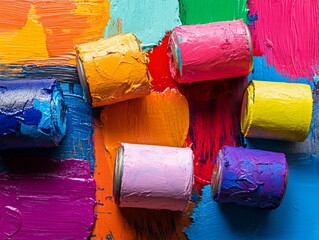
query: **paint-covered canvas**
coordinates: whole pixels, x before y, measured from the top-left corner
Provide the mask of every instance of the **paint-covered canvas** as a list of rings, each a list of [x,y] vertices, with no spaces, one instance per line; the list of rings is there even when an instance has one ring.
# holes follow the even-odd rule
[[[159,239],[319,239],[318,207],[319,195],[318,115],[319,43],[319,4],[317,0],[267,0],[261,1],[245,0],[130,0],[2,0],[0,4],[0,168],[0,239],[106,239],[110,240]],[[117,204],[113,195],[113,183],[116,155],[121,143],[191,149],[193,156],[193,178],[192,193],[185,211],[177,211],[122,207]],[[262,150],[274,152],[272,156],[286,156],[289,172],[285,195],[277,209],[273,210],[248,207],[214,201],[211,188],[213,170],[219,151],[223,146],[242,147],[253,152]],[[262,90],[262,93],[278,93],[275,102],[291,101],[294,107],[276,112],[276,107],[268,107],[278,115],[265,131],[288,129],[285,138],[254,138],[243,135],[241,127],[242,98],[249,82],[263,81],[265,86],[273,86],[273,91]],[[38,81],[46,80],[59,82],[59,90],[63,95],[63,114],[53,106],[43,104],[51,95],[46,87],[37,98],[17,84],[27,83],[29,89],[34,89]],[[86,70],[86,57],[78,51],[83,46],[90,46],[97,51],[102,42],[109,42],[112,37],[115,42],[109,45],[108,53],[90,58],[91,72]],[[182,83],[172,74],[172,63],[180,71],[194,68],[205,73],[205,79],[200,78]],[[52,137],[61,119],[65,120],[58,142],[49,138],[51,144],[21,139],[21,131],[29,133],[37,140],[40,134]],[[201,41],[196,40],[198,30],[205,24],[219,25],[219,43],[209,44],[211,36],[203,31]],[[92,106],[90,99],[107,97],[110,84],[115,88],[113,98],[106,104]],[[90,88],[90,72],[104,77],[103,90]],[[301,83],[307,86],[294,94],[285,94],[281,82],[292,84]],[[177,42],[186,44],[186,48],[172,45],[174,29],[190,29],[190,33],[179,35],[175,38]],[[225,22],[240,22],[244,30],[226,28]],[[220,67],[213,64],[217,61],[227,68],[227,72],[216,74]],[[196,52],[198,60],[195,65],[186,54]],[[244,70],[239,74],[234,59],[240,60]],[[129,79],[141,80],[142,92]],[[253,126],[264,127],[268,124],[257,119]],[[189,47],[183,40],[190,36],[195,38]],[[167,180],[166,189],[174,189],[175,185]],[[238,53],[237,41],[241,41],[242,55]],[[80,72],[78,58],[85,64]],[[119,88],[114,79],[124,80]],[[40,107],[46,107],[50,112],[40,112]],[[172,55],[172,48],[178,58],[174,61]],[[293,128],[298,125],[303,127],[299,132]],[[134,40],[128,41],[125,36],[134,36]],[[303,113],[296,117],[293,112]],[[186,50],[180,54],[176,49]],[[14,88],[8,88],[17,81]],[[164,169],[171,164],[163,164]]]

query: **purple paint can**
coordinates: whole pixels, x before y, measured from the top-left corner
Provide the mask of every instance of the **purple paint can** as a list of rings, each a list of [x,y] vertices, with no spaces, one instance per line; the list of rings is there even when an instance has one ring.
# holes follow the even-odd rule
[[[274,209],[279,206],[284,196],[288,178],[288,167],[284,153],[273,152],[224,146],[219,152],[215,163],[213,167],[212,184],[211,184],[214,200],[218,202],[227,202],[254,207]]]

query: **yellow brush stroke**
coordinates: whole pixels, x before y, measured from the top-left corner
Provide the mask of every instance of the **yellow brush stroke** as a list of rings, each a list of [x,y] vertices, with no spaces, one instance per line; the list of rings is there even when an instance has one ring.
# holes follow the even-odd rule
[[[47,59],[49,56],[46,46],[46,38],[44,30],[41,24],[38,22],[36,12],[34,5],[31,6],[26,23],[22,29],[12,32],[1,33],[0,38],[0,63],[11,63],[30,59],[30,58],[38,60]]]
[[[312,118],[312,110],[313,102],[311,89],[309,85],[305,84],[276,82],[258,81],[255,80],[250,83],[245,92],[242,104],[241,119],[241,129],[245,137],[264,138],[291,141],[304,141],[308,134]]]

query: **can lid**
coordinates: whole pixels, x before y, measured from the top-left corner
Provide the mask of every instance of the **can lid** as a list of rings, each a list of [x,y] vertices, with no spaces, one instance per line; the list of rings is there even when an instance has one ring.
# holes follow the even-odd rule
[[[116,156],[114,168],[113,185],[113,193],[114,199],[116,204],[120,204],[121,186],[122,179],[123,173],[123,164],[124,148],[122,145],[118,150]]]
[[[249,29],[247,25],[245,24],[244,23],[247,34],[247,38],[249,47],[250,55],[250,59],[249,72],[251,72],[253,68],[253,48],[251,34]]]
[[[223,156],[222,155],[222,150],[220,150],[217,157],[215,162],[213,166],[211,181],[211,188],[213,195],[214,198],[217,197],[219,189],[220,189],[220,184],[222,175],[221,166],[221,160]]]
[[[82,60],[80,58],[78,52],[76,58],[77,65],[78,77],[79,75],[80,82],[85,93],[86,98],[88,103],[91,104],[92,104],[92,99],[90,93],[89,85],[88,85],[85,73],[85,71]]]

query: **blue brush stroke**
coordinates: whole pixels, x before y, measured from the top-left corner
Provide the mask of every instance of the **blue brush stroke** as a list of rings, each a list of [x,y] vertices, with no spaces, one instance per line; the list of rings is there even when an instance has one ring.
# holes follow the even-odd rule
[[[238,240],[251,239],[278,240],[287,239],[292,240],[307,239],[311,240],[319,239],[319,220],[318,216],[319,212],[318,204],[319,200],[319,154],[288,154],[287,158],[289,166],[289,179],[286,194],[280,207],[275,210],[269,210],[245,207],[232,204],[223,204],[213,201],[210,186],[204,186],[201,200],[198,205],[194,210],[192,217],[194,221],[189,228],[184,230],[190,240],[205,239],[214,239],[225,240],[234,239]]]

